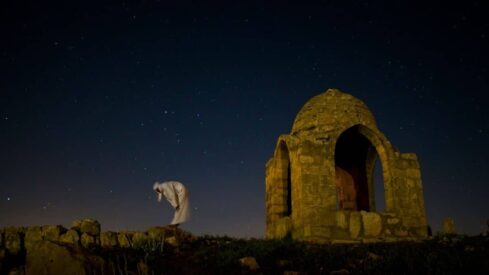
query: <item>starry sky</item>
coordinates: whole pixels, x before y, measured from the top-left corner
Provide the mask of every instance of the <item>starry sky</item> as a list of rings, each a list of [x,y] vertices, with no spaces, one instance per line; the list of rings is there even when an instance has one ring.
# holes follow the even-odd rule
[[[112,1],[108,4],[68,1],[62,4],[49,5],[41,1],[1,1],[0,13],[0,226],[52,224],[68,225],[76,218],[91,217],[100,220],[103,230],[138,230],[169,223],[173,213],[168,203],[158,204],[152,188],[153,181],[180,180],[190,189],[192,220],[182,227],[196,234],[214,234],[244,237],[263,237],[265,227],[265,163],[272,156],[278,135],[289,132],[296,114],[307,100],[329,88],[338,88],[364,101],[376,117],[379,128],[401,152],[417,152],[421,165],[428,222],[435,232],[440,230],[443,217],[453,217],[459,232],[474,234],[481,232],[489,215],[489,54],[489,20],[486,14],[489,7],[486,1],[461,1],[457,4],[421,4],[414,1],[319,1],[302,4],[297,1],[235,1],[204,3],[200,1],[174,1],[180,4],[149,1]]]

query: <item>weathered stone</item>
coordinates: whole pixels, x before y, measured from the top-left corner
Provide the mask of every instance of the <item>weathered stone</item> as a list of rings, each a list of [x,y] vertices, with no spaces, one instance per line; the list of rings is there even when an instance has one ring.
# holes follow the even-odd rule
[[[101,246],[104,247],[115,247],[118,245],[117,234],[114,232],[106,231],[108,232],[103,232],[100,234],[100,238]]]
[[[26,250],[29,250],[32,245],[37,242],[43,240],[42,229],[40,226],[31,226],[33,227],[28,227],[26,230],[24,240],[24,246]]]
[[[80,233],[81,229],[81,225],[83,220],[76,220],[72,221],[70,229],[72,229]]]
[[[381,217],[378,213],[370,212],[363,212],[362,210],[361,214],[364,231],[365,236],[376,237],[380,235],[382,228],[382,221]]]
[[[149,238],[154,239],[159,239],[163,240],[166,236],[170,235],[170,234],[172,230],[170,230],[166,227],[152,227],[147,230],[147,234]],[[173,233],[172,234],[173,236]]]
[[[80,242],[80,237],[78,232],[73,229],[70,229],[64,234],[60,237],[60,241],[64,243],[70,243],[68,244],[78,245]]]
[[[59,241],[60,238],[63,233],[66,232],[66,229],[60,225],[44,225],[46,226],[42,226],[42,236],[44,240]]]
[[[387,218],[387,224],[391,225],[398,224],[400,221],[400,219],[398,218]]]
[[[350,220],[349,227],[350,237],[354,239],[358,238],[359,235],[361,230],[361,218],[360,213],[356,212],[352,212],[350,215]]]
[[[443,220],[443,233],[446,234],[456,234],[455,225],[454,220],[453,219],[448,217]]]
[[[17,228],[7,228],[4,233],[5,243],[5,247],[9,254],[16,255],[22,251],[22,235]]]
[[[93,219],[85,219],[81,221],[80,231],[81,233],[85,233],[91,236],[97,236],[100,234],[101,228],[100,223],[97,221]]]
[[[175,236],[170,237],[166,238],[165,237],[164,242],[169,244],[173,246],[179,246],[180,243],[179,242]]]
[[[86,233],[82,233],[80,240],[82,246],[86,248],[91,248],[96,246],[97,244],[96,239],[95,237],[90,235]]]
[[[417,156],[412,153],[402,153],[394,147],[378,128],[374,117],[368,108],[361,100],[335,89],[331,89],[307,101],[297,115],[293,124],[291,133],[279,136],[273,157],[266,163],[266,238],[281,238],[290,235],[296,239],[317,242],[323,242],[345,237],[343,232],[349,232],[349,238],[359,240],[363,238],[385,238],[384,224],[392,230],[401,225],[410,228],[426,228],[426,222],[421,173]],[[374,167],[377,158],[382,162],[386,207],[392,216],[386,215],[384,221],[378,213],[372,211],[375,207],[371,192]],[[421,230],[410,231],[410,237],[425,238],[427,233]],[[366,213],[359,216],[360,210]]]
[[[110,274],[105,265],[104,260],[100,257],[91,255],[86,253],[80,249],[75,247],[59,245],[49,241],[40,241],[27,251],[26,262],[26,274],[71,274],[75,275],[94,274],[105,274]]]
[[[336,213],[336,222],[337,226],[343,229],[348,229],[348,222],[346,213],[343,211],[339,211],[337,212]]]
[[[147,242],[148,238],[146,232],[135,232],[132,237],[132,246],[135,247],[139,247],[143,245]]]
[[[240,265],[247,268],[252,271],[258,270],[260,268],[255,258],[253,257],[247,256],[249,257],[244,257],[240,259],[239,260]]]
[[[117,235],[118,243],[121,248],[126,248],[131,247],[131,242],[129,236],[125,233],[122,232]]]

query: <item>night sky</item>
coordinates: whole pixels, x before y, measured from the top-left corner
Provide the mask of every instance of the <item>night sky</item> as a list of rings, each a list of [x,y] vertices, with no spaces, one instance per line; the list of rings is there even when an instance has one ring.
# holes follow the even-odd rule
[[[428,222],[435,232],[440,230],[443,217],[453,217],[459,232],[476,234],[482,231],[489,216],[489,22],[487,1],[460,1],[456,4],[417,4],[412,1],[319,1],[314,4],[286,4],[282,1],[246,1],[247,5],[234,3],[197,4],[183,1],[179,5],[147,0],[74,5],[72,1],[50,6],[43,1],[1,1],[0,13],[0,227],[11,225],[69,224],[75,218],[92,217],[100,220],[103,230],[140,230],[170,223],[173,213],[168,202],[158,204],[152,186],[154,181],[179,180],[189,188],[193,219],[181,227],[196,234],[223,234],[242,237],[263,237],[265,227],[265,163],[272,156],[278,135],[290,132],[295,116],[306,101],[329,88],[337,88],[364,101],[375,116],[380,129],[401,152],[415,152],[420,160]]]

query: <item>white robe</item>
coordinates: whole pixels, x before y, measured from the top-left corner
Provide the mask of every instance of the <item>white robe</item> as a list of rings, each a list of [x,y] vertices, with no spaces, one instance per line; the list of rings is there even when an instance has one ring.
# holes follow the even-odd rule
[[[171,223],[173,225],[182,223],[189,219],[189,210],[188,191],[185,186],[181,183],[176,181],[161,182],[163,183],[156,182],[153,187],[154,191],[158,192],[158,202],[160,202],[164,194],[165,197],[175,210],[175,214]]]

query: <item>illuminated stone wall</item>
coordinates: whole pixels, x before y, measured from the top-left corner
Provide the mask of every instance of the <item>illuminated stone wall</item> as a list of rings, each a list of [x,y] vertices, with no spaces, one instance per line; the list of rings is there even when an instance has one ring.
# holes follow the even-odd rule
[[[427,231],[420,169],[416,154],[402,153],[396,150],[377,127],[374,117],[365,104],[353,96],[330,88],[328,91],[312,98],[305,104],[296,117],[291,133],[279,137],[273,157],[266,163],[266,238],[281,238],[289,236],[294,239],[318,242],[339,242],[414,239],[426,237]],[[374,166],[377,158],[382,165],[382,170],[385,198],[385,212],[377,212],[374,193]],[[348,174],[337,182],[335,172],[339,169]],[[355,191],[345,185],[341,190],[341,184],[347,184],[348,179],[354,179]],[[353,197],[356,203],[339,203],[347,197]]]

